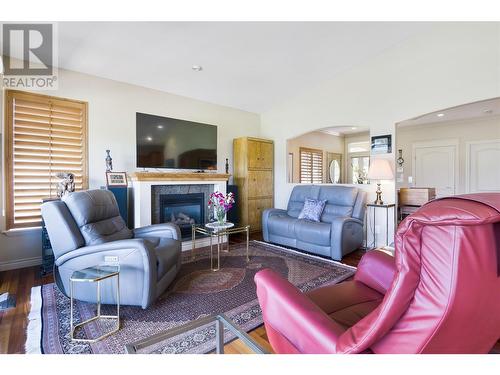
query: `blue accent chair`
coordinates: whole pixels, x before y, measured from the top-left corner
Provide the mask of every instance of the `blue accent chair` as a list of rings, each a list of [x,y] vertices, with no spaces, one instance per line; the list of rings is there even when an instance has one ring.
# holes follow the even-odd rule
[[[180,231],[177,226],[169,223],[153,225],[129,230],[120,214],[117,202],[112,192],[100,189],[76,192],[63,197],[61,201],[53,201],[42,204],[41,211],[52,246],[55,258],[54,275],[56,283],[61,291],[68,296],[70,289],[69,279],[74,271],[101,264],[113,257],[117,257],[120,267],[120,304],[140,306],[144,309],[151,305],[166,289],[176,276],[181,266],[181,250]],[[79,300],[96,303],[96,286],[91,283],[81,283],[74,291],[74,297]],[[112,279],[102,281],[101,296],[102,303],[115,304],[116,284]]]

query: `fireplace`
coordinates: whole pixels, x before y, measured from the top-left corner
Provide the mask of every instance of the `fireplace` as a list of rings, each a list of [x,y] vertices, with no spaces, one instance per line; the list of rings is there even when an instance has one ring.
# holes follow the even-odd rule
[[[160,194],[159,199],[160,206],[159,209],[159,219],[161,223],[166,223],[171,222],[179,226],[181,233],[183,239],[191,238],[191,228],[193,224],[205,224],[205,197],[204,193],[189,193],[187,194]]]
[[[174,220],[181,229],[182,239],[187,243],[191,236],[191,223],[203,224],[209,221],[208,199],[210,195],[214,190],[214,185],[206,184],[173,184],[169,185],[152,185],[150,194],[151,198],[151,224],[157,224],[172,221],[172,213],[174,216]]]

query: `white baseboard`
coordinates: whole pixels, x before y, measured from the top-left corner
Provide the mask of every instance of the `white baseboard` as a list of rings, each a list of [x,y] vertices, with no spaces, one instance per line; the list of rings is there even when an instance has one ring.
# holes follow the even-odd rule
[[[29,267],[41,265],[42,261],[41,257],[33,257],[31,258],[27,258],[8,261],[2,262],[0,262],[0,272],[5,271]]]

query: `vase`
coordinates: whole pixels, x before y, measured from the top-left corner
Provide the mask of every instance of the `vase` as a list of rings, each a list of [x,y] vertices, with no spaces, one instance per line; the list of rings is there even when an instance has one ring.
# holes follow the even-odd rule
[[[223,225],[225,223],[225,219],[226,213],[223,207],[217,207],[216,210],[216,214],[217,222],[221,225]]]

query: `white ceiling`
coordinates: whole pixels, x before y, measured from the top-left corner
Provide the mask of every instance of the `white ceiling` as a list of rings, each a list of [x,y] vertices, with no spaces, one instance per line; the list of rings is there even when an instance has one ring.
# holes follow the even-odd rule
[[[500,98],[494,98],[492,99],[466,104],[430,113],[412,119],[406,120],[397,124],[400,127],[405,127],[418,126],[430,124],[434,126],[441,123],[445,124],[451,121],[457,121],[478,118],[484,118],[496,116],[500,116]]]
[[[372,57],[416,34],[424,31],[432,25],[428,23],[404,23],[378,22],[372,23],[346,22],[238,22],[117,22],[93,23],[63,22],[58,26],[59,40],[59,66],[63,68],[139,85],[223,105],[260,113],[314,85]],[[202,72],[196,72],[191,69],[194,64],[203,66]]]
[[[336,127],[331,127],[325,128],[318,130],[320,132],[336,136],[350,135],[360,133],[367,132],[370,130],[368,127],[350,126],[334,126]]]

